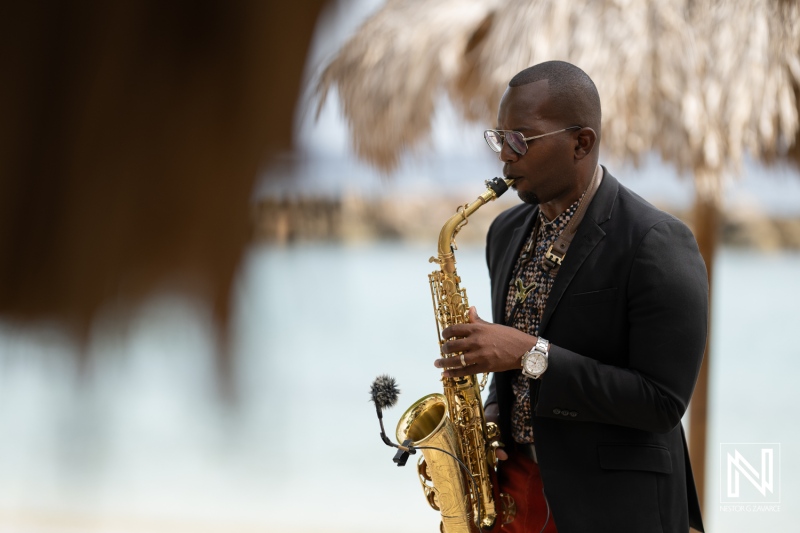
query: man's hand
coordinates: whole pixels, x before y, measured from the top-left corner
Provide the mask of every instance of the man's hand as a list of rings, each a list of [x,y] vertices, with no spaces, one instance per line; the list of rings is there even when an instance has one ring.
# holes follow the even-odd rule
[[[537,337],[529,335],[517,329],[484,321],[478,315],[474,306],[469,308],[469,323],[452,325],[442,331],[442,337],[449,340],[442,345],[443,354],[462,353],[465,366],[462,365],[462,356],[436,359],[434,366],[444,369],[443,377],[458,377],[481,373],[496,372],[521,368],[521,357],[537,343]]]

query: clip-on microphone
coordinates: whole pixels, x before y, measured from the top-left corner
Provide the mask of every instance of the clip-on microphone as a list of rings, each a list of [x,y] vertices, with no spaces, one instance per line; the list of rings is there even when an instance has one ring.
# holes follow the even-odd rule
[[[387,375],[381,375],[376,378],[371,387],[371,399],[375,405],[381,429],[380,437],[387,446],[399,448],[393,459],[397,466],[405,466],[410,454],[415,454],[417,450],[412,447],[413,441],[410,439],[406,439],[401,446],[393,442],[386,436],[382,418],[382,409],[393,407],[396,403],[400,392],[395,379]]]

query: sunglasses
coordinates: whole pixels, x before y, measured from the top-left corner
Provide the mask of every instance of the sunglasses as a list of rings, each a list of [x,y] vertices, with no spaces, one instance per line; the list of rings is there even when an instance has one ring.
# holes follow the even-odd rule
[[[484,133],[484,138],[491,149],[495,152],[499,153],[502,149],[503,144],[506,139],[512,150],[521,156],[526,154],[528,150],[528,146],[527,142],[533,140],[555,134],[574,129],[579,129],[583,127],[575,125],[556,131],[525,138],[521,132],[510,130],[486,130]]]

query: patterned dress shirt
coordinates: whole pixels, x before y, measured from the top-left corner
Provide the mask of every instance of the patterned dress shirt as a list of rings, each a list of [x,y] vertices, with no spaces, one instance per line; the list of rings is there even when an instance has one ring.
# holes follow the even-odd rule
[[[505,309],[506,324],[534,336],[538,336],[540,322],[548,296],[555,280],[555,273],[545,271],[542,267],[542,261],[547,251],[568,224],[579,206],[581,198],[572,204],[568,209],[549,223],[540,210],[539,214],[540,220],[535,226],[515,265],[514,271],[509,288]],[[530,397],[530,378],[523,375],[519,370],[511,385],[515,398],[512,410],[512,435],[515,441],[521,443],[533,443],[532,412]],[[512,315],[519,290],[517,279],[529,292],[514,314],[512,323]]]

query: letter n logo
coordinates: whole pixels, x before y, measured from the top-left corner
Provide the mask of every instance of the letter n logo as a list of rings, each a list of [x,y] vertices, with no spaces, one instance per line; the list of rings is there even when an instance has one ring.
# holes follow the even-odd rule
[[[721,503],[755,503],[780,502],[779,487],[779,469],[776,474],[780,459],[780,445],[776,443],[728,443],[721,445],[720,456],[721,483],[720,489]]]

